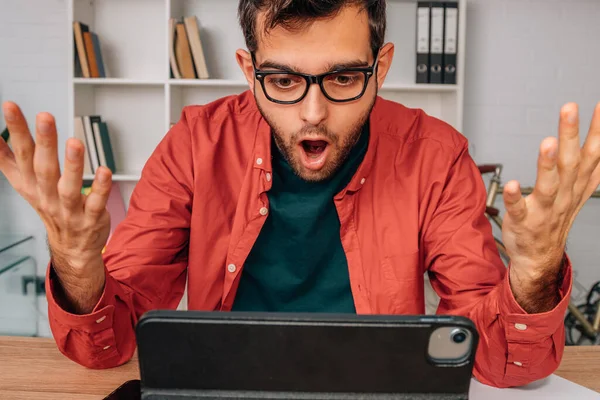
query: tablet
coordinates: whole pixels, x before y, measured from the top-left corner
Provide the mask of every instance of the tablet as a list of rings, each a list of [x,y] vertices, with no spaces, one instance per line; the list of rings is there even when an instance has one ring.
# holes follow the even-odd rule
[[[473,321],[464,317],[450,316],[356,315],[352,314],[220,312],[153,310],[143,315],[136,326],[142,399],[193,398],[352,399],[356,398],[467,399],[476,349],[479,337]]]

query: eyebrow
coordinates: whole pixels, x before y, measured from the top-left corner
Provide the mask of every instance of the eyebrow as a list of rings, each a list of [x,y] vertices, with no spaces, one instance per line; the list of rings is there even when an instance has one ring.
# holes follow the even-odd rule
[[[325,73],[337,70],[351,68],[369,67],[371,65],[366,61],[357,59],[344,62],[340,62],[333,64],[329,64],[327,65]],[[298,73],[302,73],[301,69],[296,66],[283,64],[270,60],[266,60],[258,66],[258,69],[262,69],[269,68],[282,71]]]

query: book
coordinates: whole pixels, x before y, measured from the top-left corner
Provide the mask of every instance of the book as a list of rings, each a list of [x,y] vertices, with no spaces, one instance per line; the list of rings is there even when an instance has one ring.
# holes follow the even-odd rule
[[[209,75],[204,54],[196,16],[184,17],[184,23],[191,50],[196,72],[199,79],[208,79]]]
[[[83,37],[84,41],[85,49],[88,59],[88,63],[90,72],[90,78],[99,78],[100,76],[97,62],[94,47],[94,45],[91,32],[88,31],[83,33]]]
[[[89,26],[79,21],[75,21],[73,25],[74,51],[74,77],[95,78],[105,78],[107,74],[103,58],[100,44],[100,40],[97,34],[89,29]]]
[[[115,157],[107,123],[103,121],[100,115],[75,116],[74,136],[83,142],[86,147],[86,152],[84,162],[84,174],[95,174],[98,168],[101,166],[107,167],[113,174],[116,173],[116,168]]]
[[[81,63],[78,51],[76,39],[75,32],[73,34],[73,43],[74,65],[74,76],[75,78],[79,78],[84,77]]]
[[[95,143],[98,153],[99,164],[102,166],[106,166],[107,164],[103,145],[100,134],[100,123],[102,122],[97,120],[93,122],[92,123],[93,132]]]
[[[76,116],[74,119],[74,137],[82,142],[85,148],[84,155],[84,174],[91,174],[93,173],[91,161],[91,156],[90,147],[87,143],[86,135],[83,121],[82,117]]]
[[[430,10],[430,58],[429,83],[439,84],[443,83],[443,59],[444,37],[444,10],[443,3],[432,2]]]
[[[444,22],[444,35],[443,68],[443,84],[457,84],[457,78],[456,74],[457,68],[457,50],[458,28],[458,6],[456,2],[448,2],[444,4],[445,13],[444,14],[445,21]]]
[[[8,129],[9,128],[5,128],[2,132],[1,134],[0,132],[0,136],[8,145],[10,136]]]
[[[113,172],[111,173],[116,173],[116,169],[115,160],[107,124],[106,122],[100,122],[99,126],[100,130],[100,135],[106,162],[105,166],[109,168]]]
[[[417,21],[416,44],[416,83],[429,83],[430,48],[430,6],[429,2],[419,1],[417,4]]]
[[[95,173],[100,165],[100,161],[97,147],[94,135],[93,127],[92,123],[98,121],[99,116],[91,116],[87,115],[83,117],[83,122],[85,135],[86,139],[86,143],[90,150],[89,151],[91,159],[92,173]]]
[[[100,39],[96,33],[91,32],[95,56],[99,77],[106,78],[107,76],[101,49],[100,43]]]
[[[196,77],[195,68],[193,62],[191,51],[184,23],[178,21],[176,25],[175,48],[175,53],[178,65],[183,78],[188,79],[195,79]]]
[[[175,48],[176,28],[177,22],[175,18],[169,18],[169,59],[171,70],[172,77],[176,79],[181,79],[182,77],[181,73],[178,66],[175,52]]]
[[[88,60],[85,47],[84,37],[84,33],[89,31],[89,26],[79,21],[73,21],[73,27],[74,33],[75,45],[77,49],[77,55],[81,69],[83,77],[88,78],[90,77],[90,72]]]

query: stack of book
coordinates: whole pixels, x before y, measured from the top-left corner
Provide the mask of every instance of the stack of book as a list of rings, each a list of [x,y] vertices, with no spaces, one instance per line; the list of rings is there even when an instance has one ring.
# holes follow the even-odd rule
[[[105,78],[106,74],[100,44],[99,38],[97,34],[89,30],[89,26],[79,21],[73,22],[74,46],[74,76],[88,78]]]
[[[206,79],[210,78],[205,59],[196,16],[188,16],[180,19],[172,18],[169,19],[169,58],[171,70],[171,77],[177,79]]]
[[[458,5],[456,1],[417,1],[417,19],[416,46],[417,50],[416,59],[416,83],[451,84],[457,84],[457,55],[459,18],[458,17]]]
[[[116,173],[116,169],[113,150],[110,139],[108,128],[106,122],[98,115],[87,115],[85,116],[76,116],[74,122],[74,136],[82,142],[86,148],[86,152],[84,155],[84,174],[94,174],[100,166],[104,166],[110,169],[114,173]]]

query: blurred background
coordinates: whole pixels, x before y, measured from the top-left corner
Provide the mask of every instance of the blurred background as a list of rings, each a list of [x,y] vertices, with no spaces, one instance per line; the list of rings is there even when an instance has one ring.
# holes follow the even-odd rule
[[[186,104],[200,104],[247,89],[234,58],[235,49],[245,47],[237,23],[236,0],[0,0],[0,101],[10,100],[18,102],[33,128],[36,113],[46,111],[55,115],[59,131],[59,158],[62,162],[66,138],[79,135],[96,146],[97,158],[90,158],[88,180],[97,162],[115,168],[114,215],[122,215],[145,160]],[[456,83],[416,83],[417,0],[392,0],[388,2],[388,40],[396,44],[395,58],[387,82],[380,95],[423,110],[452,124],[469,139],[471,156],[479,164],[502,163],[502,184],[516,178],[524,188],[534,186],[539,145],[545,136],[556,136],[560,106],[570,101],[579,103],[582,143],[587,132],[594,106],[600,99],[600,54],[597,43],[600,36],[600,2],[596,0],[472,0],[458,1]],[[0,174],[0,335],[50,336],[43,283],[49,259],[44,227],[37,215]],[[600,280],[600,247],[597,242],[600,225],[600,198],[591,198],[578,216],[568,241],[568,251],[575,270],[572,304],[584,304],[593,285]],[[435,311],[435,294],[429,294],[428,312]],[[495,205],[504,213],[500,193]],[[5,124],[0,118],[0,132]]]

